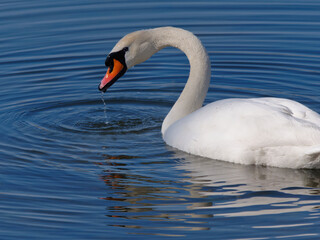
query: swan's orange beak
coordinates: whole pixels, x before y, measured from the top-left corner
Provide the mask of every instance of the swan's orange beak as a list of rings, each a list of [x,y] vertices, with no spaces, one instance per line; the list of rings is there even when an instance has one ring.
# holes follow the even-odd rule
[[[114,58],[113,60],[112,58],[113,63],[108,69],[106,74],[102,80],[99,86],[99,90],[104,92],[117,80],[125,73],[126,69],[126,68],[121,62]]]

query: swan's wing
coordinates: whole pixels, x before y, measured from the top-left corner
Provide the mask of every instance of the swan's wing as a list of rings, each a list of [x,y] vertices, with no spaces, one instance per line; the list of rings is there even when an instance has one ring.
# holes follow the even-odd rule
[[[239,145],[240,142],[249,146],[267,146],[296,145],[314,146],[320,144],[320,115],[299,103],[285,99],[267,98],[256,98],[252,99],[227,99],[214,102],[205,106],[172,124],[164,136],[167,143],[172,138],[176,142],[180,142],[184,144],[192,139],[195,141],[202,142],[213,145],[218,141],[223,141],[233,143]]]
[[[253,98],[255,99],[250,99],[251,101],[267,105],[271,107],[276,108],[280,111],[293,117],[297,119],[298,119],[312,123],[313,123],[320,127],[320,115],[314,111],[299,103],[295,101],[287,99],[277,98]]]

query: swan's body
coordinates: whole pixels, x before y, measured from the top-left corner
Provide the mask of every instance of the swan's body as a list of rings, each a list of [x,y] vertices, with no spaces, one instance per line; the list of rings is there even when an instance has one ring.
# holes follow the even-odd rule
[[[320,163],[319,153],[320,155],[320,120],[319,115],[299,103],[285,99],[269,98],[255,98],[251,99],[228,99],[219,101],[209,104],[202,108],[175,122],[165,131],[164,136],[165,141],[170,145],[187,152],[206,157],[217,159],[222,159],[230,162],[246,164],[254,164],[294,168],[311,168],[318,167]]]
[[[135,32],[130,34],[120,40],[109,55],[118,54],[115,59],[125,63],[123,68],[115,62],[111,67],[122,71],[146,60],[162,48],[169,46],[177,47],[187,55],[191,67],[188,81],[179,98],[165,119],[162,126],[162,132],[165,142],[169,145],[192,154],[236,163],[249,164],[256,164],[280,167],[295,168],[320,168],[320,115],[299,103],[291,100],[274,98],[228,99],[215,102],[202,107],[203,102],[209,86],[210,78],[210,62],[206,51],[198,38],[189,32],[178,28],[166,27]],[[116,72],[107,73],[100,86],[100,90],[106,90],[105,84],[112,84],[119,76],[110,76]]]

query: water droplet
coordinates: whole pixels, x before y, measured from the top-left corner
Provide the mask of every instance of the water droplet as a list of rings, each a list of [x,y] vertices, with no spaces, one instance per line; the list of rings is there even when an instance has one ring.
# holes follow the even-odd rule
[[[101,92],[101,99],[103,103],[104,107],[104,112],[105,124],[106,124],[110,123],[108,121],[107,112],[107,108],[106,103],[104,99],[104,94],[105,93]]]

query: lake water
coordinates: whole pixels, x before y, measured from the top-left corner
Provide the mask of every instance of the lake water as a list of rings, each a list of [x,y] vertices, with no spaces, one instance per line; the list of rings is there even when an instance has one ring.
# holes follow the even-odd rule
[[[107,125],[98,85],[106,71],[104,64],[106,55],[123,35],[136,30],[169,25],[184,28],[193,32],[202,40],[210,55],[212,66],[212,81],[205,103],[231,97],[282,97],[296,100],[320,113],[320,2],[315,0],[242,1],[238,0],[212,1],[106,1],[92,0],[66,1],[32,0],[28,1],[2,0],[0,4],[0,122],[0,239],[259,239],[320,239],[320,171],[283,169],[232,164],[193,156],[169,147],[163,142],[160,130],[162,121],[181,91],[188,76],[189,66],[186,57],[179,50],[168,48],[159,52],[148,61],[128,71],[104,96],[106,103]]]

